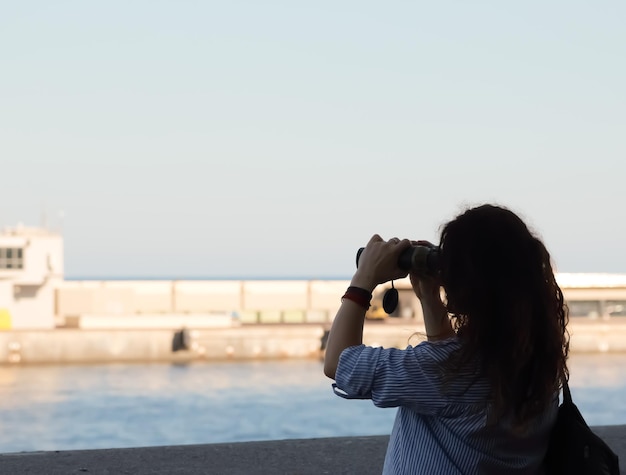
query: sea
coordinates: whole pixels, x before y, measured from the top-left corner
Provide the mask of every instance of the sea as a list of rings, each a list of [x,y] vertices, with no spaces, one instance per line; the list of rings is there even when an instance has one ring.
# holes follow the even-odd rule
[[[370,401],[341,399],[333,394],[330,380],[323,375],[321,361],[313,360],[274,361],[173,364],[122,364],[43,366],[0,366],[0,453],[196,444],[348,436],[384,435],[390,433],[396,409],[377,409]],[[573,354],[570,359],[570,385],[574,401],[590,425],[626,424],[626,354]]]

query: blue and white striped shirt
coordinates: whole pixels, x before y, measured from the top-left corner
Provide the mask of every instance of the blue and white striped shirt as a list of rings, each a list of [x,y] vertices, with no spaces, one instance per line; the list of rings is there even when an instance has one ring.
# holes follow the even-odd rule
[[[543,474],[542,462],[547,449],[549,434],[556,417],[558,406],[558,394],[548,410],[534,421],[523,435],[515,432],[506,420],[487,425],[489,407],[489,383],[484,379],[475,380],[474,373],[460,373],[443,388],[443,364],[452,352],[459,348],[460,341],[455,337],[442,341],[421,343],[403,350],[394,348],[374,348],[363,345],[346,348],[341,354],[336,373],[336,394],[349,398],[368,398],[378,407],[399,407],[386,453],[383,475],[416,474]]]

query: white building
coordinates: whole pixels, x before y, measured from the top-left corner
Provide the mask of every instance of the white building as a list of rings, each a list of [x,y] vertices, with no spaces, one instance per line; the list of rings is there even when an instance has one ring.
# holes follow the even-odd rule
[[[27,227],[19,225],[12,228],[6,228],[0,232],[0,330],[15,329],[51,329],[55,327],[55,290],[63,280],[63,241],[60,235],[44,229]]]

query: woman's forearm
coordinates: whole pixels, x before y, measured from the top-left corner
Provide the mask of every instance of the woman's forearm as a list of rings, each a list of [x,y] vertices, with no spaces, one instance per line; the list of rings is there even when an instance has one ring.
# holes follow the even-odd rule
[[[455,333],[452,327],[446,308],[438,297],[422,298],[421,303],[423,314],[426,334],[429,341],[434,341],[448,338],[454,335]]]
[[[327,342],[324,360],[324,374],[330,378],[334,379],[340,355],[343,350],[351,346],[360,345],[362,341],[363,328],[366,310],[356,303],[350,300],[343,300],[340,308],[333,321]]]
[[[378,284],[392,280],[405,277],[408,273],[398,267],[398,259],[401,253],[411,245],[410,241],[393,238],[386,242],[378,235],[373,235],[361,255],[358,267],[345,294],[340,308],[333,321],[327,342],[324,361],[324,373],[330,378],[334,379],[341,353],[345,349],[362,343],[363,328],[366,311],[370,301],[372,292]],[[351,297],[350,292],[354,292]]]

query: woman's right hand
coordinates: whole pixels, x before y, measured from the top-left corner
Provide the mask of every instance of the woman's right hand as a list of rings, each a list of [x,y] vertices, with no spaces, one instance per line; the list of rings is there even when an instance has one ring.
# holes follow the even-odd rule
[[[427,275],[411,272],[409,275],[410,281],[415,294],[421,302],[424,299],[429,300],[434,298],[441,302],[440,293],[441,284],[439,278]],[[411,241],[411,245],[415,246],[419,245],[429,247],[436,247],[428,241],[419,240],[421,241]]]
[[[409,276],[414,291],[421,303],[426,333],[428,340],[433,341],[449,338],[455,334],[450,321],[446,307],[441,298],[441,283],[440,278],[411,272]],[[420,245],[432,247],[433,245],[427,241],[413,241],[412,245]]]

